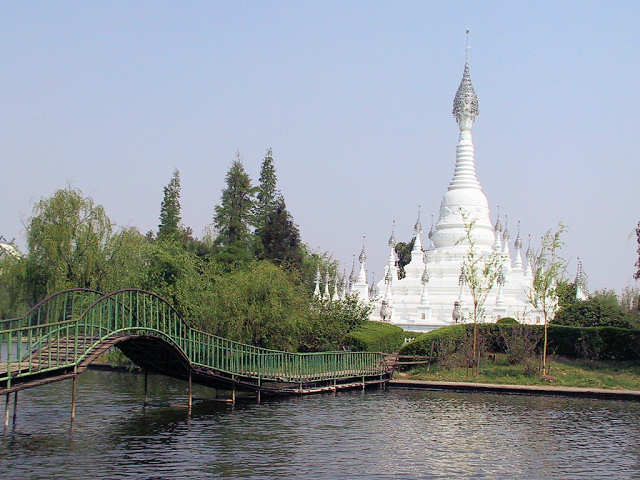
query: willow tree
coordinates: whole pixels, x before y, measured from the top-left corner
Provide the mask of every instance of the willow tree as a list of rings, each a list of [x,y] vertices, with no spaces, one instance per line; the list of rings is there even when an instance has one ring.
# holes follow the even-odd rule
[[[84,197],[81,191],[68,187],[57,191],[50,197],[39,201],[35,206],[27,227],[27,242],[29,252],[27,258],[27,279],[33,294],[36,298],[51,292],[70,287],[97,287],[104,272],[106,260],[105,251],[112,233],[112,224],[101,205],[96,205],[90,197]]]
[[[559,255],[564,243],[561,238],[567,227],[560,223],[556,231],[550,229],[542,236],[540,247],[532,259],[533,285],[529,292],[529,300],[534,309],[542,313],[544,321],[544,337],[542,357],[542,368],[545,375],[549,373],[549,366],[547,361],[548,341],[548,326],[558,310],[558,286],[566,271],[567,261]]]

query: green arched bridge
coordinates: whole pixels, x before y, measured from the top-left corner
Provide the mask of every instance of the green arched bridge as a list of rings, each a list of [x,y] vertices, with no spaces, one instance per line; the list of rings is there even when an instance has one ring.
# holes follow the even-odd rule
[[[301,394],[350,388],[389,381],[393,366],[385,354],[370,352],[345,352],[293,353],[254,347],[216,336],[190,327],[167,301],[152,293],[136,289],[125,289],[106,294],[89,289],[70,289],[51,295],[36,305],[23,317],[0,321],[0,395],[50,382],[70,378],[74,379],[104,352],[115,346],[144,370],[184,379],[205,385],[273,394]]]

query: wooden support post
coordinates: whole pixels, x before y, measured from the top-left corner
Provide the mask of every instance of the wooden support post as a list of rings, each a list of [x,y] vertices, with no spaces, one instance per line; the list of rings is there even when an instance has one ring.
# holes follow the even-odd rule
[[[261,402],[261,391],[259,388],[257,391],[257,403],[260,404]]]
[[[365,391],[365,377],[363,374],[362,381],[362,391]]]
[[[191,368],[189,368],[188,381],[188,407],[189,411],[191,410],[192,406],[192,373]]]
[[[147,406],[148,402],[148,372],[145,368],[144,375],[144,401],[143,406]]]
[[[72,376],[72,395],[71,416],[71,421],[73,424],[73,422],[75,418],[76,400],[77,386],[77,375]]]
[[[5,435],[8,431],[9,419],[9,407],[10,395],[8,392],[6,395],[5,410],[4,427],[4,431]]]
[[[235,406],[236,400],[236,388],[235,383],[232,388],[232,405]]]
[[[17,413],[18,395],[18,391],[15,391],[14,394],[14,402],[13,417],[12,422],[14,430],[15,429],[17,418]]]

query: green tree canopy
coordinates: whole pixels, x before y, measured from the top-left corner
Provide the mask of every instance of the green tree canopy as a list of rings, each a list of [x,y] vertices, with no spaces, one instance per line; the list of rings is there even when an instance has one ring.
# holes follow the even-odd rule
[[[264,258],[271,260],[276,264],[287,266],[300,270],[302,266],[302,256],[300,236],[298,228],[294,223],[287,209],[283,198],[281,196],[277,199],[275,208],[269,212],[265,223],[259,233],[263,249]]]
[[[56,191],[52,197],[40,200],[34,207],[34,215],[30,218],[27,229],[27,240],[29,251],[27,259],[27,281],[31,283],[30,289],[36,297],[69,287],[81,287],[96,288],[105,267],[105,253],[112,231],[112,224],[101,205],[95,205],[91,198],[83,196],[80,190],[67,188]]]
[[[257,190],[255,209],[255,225],[258,231],[266,224],[268,216],[277,206],[278,201],[277,194],[277,179],[275,171],[272,149],[269,147],[262,162],[260,172],[259,183]]]
[[[599,296],[595,295],[588,299],[583,301],[577,301],[569,306],[558,311],[552,323],[558,325],[588,327],[612,326],[623,328],[631,328],[632,324],[629,317],[619,305],[614,297],[613,299],[608,295]]]
[[[205,328],[212,333],[256,346],[279,349],[294,350],[298,348],[300,329],[304,326],[308,308],[308,297],[299,283],[294,280],[293,275],[267,261],[260,261],[226,275],[221,275],[211,283],[211,288],[202,293],[200,310]]]
[[[221,203],[215,207],[214,224],[218,231],[217,241],[223,245],[241,244],[246,246],[249,242],[250,228],[253,222],[253,213],[254,189],[251,185],[251,181],[240,160],[238,153],[238,157],[233,163],[226,175],[226,186],[222,193]]]
[[[164,187],[164,197],[161,205],[160,222],[158,229],[158,239],[177,238],[180,232],[179,227],[181,220],[181,207],[180,203],[181,189],[179,170],[175,169],[168,185]]]
[[[577,301],[576,296],[576,286],[574,282],[569,282],[565,280],[561,280],[557,283],[555,291],[558,298],[558,306],[560,309],[565,308],[573,304]]]
[[[415,237],[413,237],[410,242],[397,242],[395,246],[395,250],[398,257],[398,274],[400,279],[404,278],[406,274],[404,268],[411,260],[411,252],[413,248],[415,241]]]

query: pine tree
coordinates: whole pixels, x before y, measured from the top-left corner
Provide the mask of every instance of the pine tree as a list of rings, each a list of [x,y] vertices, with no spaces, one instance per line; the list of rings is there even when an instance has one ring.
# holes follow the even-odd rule
[[[238,152],[237,157],[226,175],[226,187],[222,193],[221,204],[215,207],[214,224],[218,232],[217,242],[224,245],[247,244],[249,239],[251,225],[253,221],[254,196],[255,190],[251,185],[251,181],[242,164]]]
[[[179,233],[179,225],[181,221],[181,210],[180,201],[181,189],[179,172],[176,168],[168,185],[164,189],[164,197],[161,205],[160,222],[158,229],[158,239],[176,238]]]
[[[636,280],[640,279],[640,222],[638,222],[635,232],[638,246],[637,249],[638,259],[635,264],[636,270],[633,275],[635,280]]]
[[[293,268],[300,269],[302,265],[303,253],[302,255],[300,236],[298,228],[294,223],[286,207],[284,200],[282,196],[278,196],[275,202],[275,208],[271,211],[267,217],[266,222],[260,233],[265,258],[272,260],[275,264],[288,266]]]
[[[266,153],[261,166],[259,181],[259,185],[257,188],[257,199],[255,207],[256,228],[259,232],[265,224],[267,220],[268,215],[275,209],[277,201],[277,188],[276,190],[277,179],[274,166],[272,149],[270,147]]]

